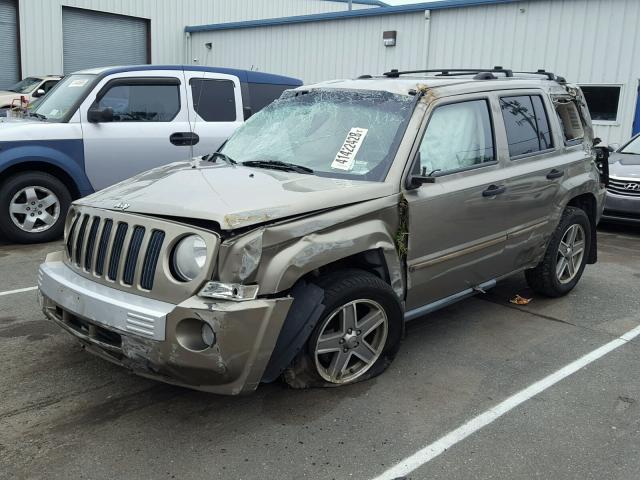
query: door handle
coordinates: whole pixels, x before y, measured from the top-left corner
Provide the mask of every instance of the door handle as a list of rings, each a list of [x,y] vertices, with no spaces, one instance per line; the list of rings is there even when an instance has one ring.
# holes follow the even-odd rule
[[[558,170],[554,168],[546,175],[546,178],[550,180],[556,179],[562,177],[563,177],[564,173],[563,171]]]
[[[493,184],[483,191],[482,194],[483,197],[490,197],[498,195],[503,193],[506,191],[506,187],[503,185],[497,185]]]
[[[177,146],[185,146],[196,145],[199,141],[199,136],[192,132],[177,132],[170,135],[169,139],[171,143]]]

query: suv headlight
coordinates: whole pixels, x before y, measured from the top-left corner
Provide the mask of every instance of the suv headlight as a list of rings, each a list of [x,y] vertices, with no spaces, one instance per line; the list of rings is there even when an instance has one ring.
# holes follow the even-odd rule
[[[178,280],[183,281],[190,281],[196,278],[202,271],[206,263],[207,257],[207,248],[206,243],[203,238],[198,235],[192,234],[181,239],[175,247],[172,253],[171,263],[173,268],[172,269]]]

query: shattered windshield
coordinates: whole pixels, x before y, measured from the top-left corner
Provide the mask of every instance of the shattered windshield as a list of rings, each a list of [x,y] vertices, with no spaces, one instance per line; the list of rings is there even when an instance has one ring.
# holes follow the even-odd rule
[[[229,140],[221,151],[239,163],[248,162],[285,162],[312,169],[314,174],[322,176],[379,181],[384,181],[413,108],[413,97],[379,91],[318,89],[318,90],[291,92],[251,117]]]

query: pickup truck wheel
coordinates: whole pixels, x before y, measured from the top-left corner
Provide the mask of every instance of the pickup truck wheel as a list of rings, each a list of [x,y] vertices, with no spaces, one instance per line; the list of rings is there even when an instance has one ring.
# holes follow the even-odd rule
[[[301,351],[283,375],[288,385],[294,388],[329,387],[351,384],[377,376],[387,368],[398,350],[402,332],[403,320],[402,309],[396,295],[389,285],[370,273],[359,270],[345,270],[327,275],[316,283],[325,290],[324,311],[307,343],[307,348]]]
[[[36,243],[52,241],[61,237],[63,232],[65,216],[71,202],[71,196],[68,190],[62,182],[52,175],[42,172],[22,172],[10,177],[0,185],[0,207],[2,211],[0,218],[0,231],[7,240],[18,243]]]
[[[525,272],[526,279],[530,287],[536,292],[549,297],[559,297],[565,295],[573,289],[581,277],[585,267],[591,245],[591,227],[589,218],[583,210],[573,207],[567,207],[558,226],[552,236],[543,259],[536,267]]]

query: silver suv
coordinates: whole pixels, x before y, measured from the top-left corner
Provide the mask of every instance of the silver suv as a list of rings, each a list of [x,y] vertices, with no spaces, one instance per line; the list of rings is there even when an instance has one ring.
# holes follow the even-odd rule
[[[601,216],[605,187],[596,164],[589,113],[580,89],[547,72],[517,73],[498,67],[486,70],[388,72],[382,76],[327,82],[286,91],[279,100],[250,118],[219,151],[204,157],[157,168],[75,202],[65,223],[66,250],[48,256],[38,275],[44,314],[81,341],[88,350],[144,376],[205,391],[226,394],[242,394],[281,377],[294,388],[347,384],[373,377],[387,368],[398,350],[406,322],[495,285],[500,279],[523,271],[535,292],[555,298],[573,290],[587,265],[596,261],[596,226]]]

